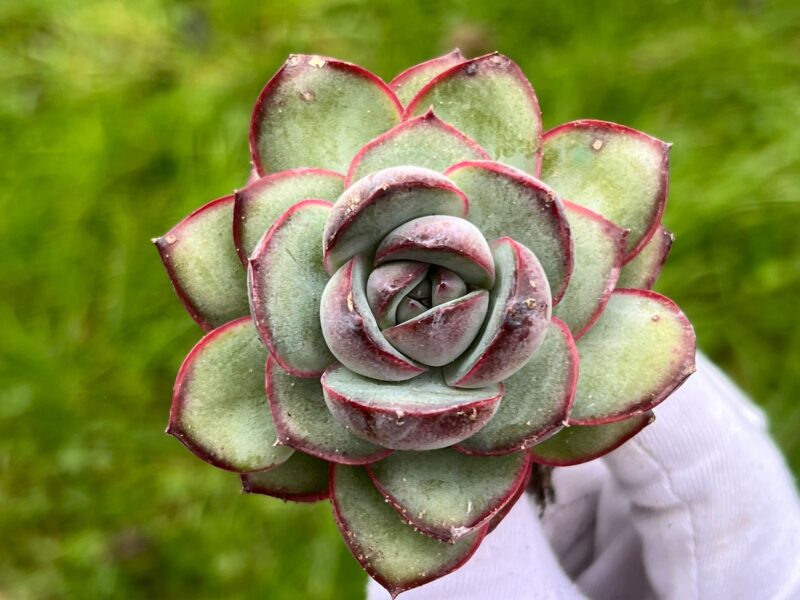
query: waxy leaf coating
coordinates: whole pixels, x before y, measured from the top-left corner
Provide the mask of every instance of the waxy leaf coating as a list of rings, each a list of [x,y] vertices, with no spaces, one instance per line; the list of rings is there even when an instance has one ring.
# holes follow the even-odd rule
[[[411,100],[405,110],[404,118],[425,113],[431,105],[441,119],[457,128],[483,147],[494,159],[538,176],[539,169],[542,129],[540,108],[532,87],[518,66],[506,56],[494,53],[457,64],[434,78]]]
[[[363,377],[340,366],[335,366],[328,369],[321,379],[327,405],[335,417],[356,435],[385,447],[401,450],[428,450],[450,446],[472,435],[487,423],[494,413],[503,395],[503,385],[495,384],[477,389],[459,389],[446,385],[439,370],[432,370],[409,381],[399,382],[387,382]]]
[[[263,235],[285,211],[298,202],[307,199],[319,199],[334,202],[343,192],[343,175],[321,169],[295,169],[277,173],[249,182],[245,188],[236,192],[233,222],[233,235],[236,249],[244,266]]]
[[[425,371],[425,367],[417,364],[394,348],[383,336],[368,304],[365,291],[367,275],[365,261],[362,256],[356,256],[336,272],[325,287],[322,298],[320,316],[325,343],[337,360],[351,370],[364,376],[386,381],[400,381],[412,378]]]
[[[326,406],[321,384],[319,379],[301,379],[291,376],[278,365],[271,355],[266,366],[266,389],[279,441],[283,444],[327,461],[345,464],[366,464],[386,457],[391,451],[354,436],[334,418]]]
[[[622,269],[617,284],[617,288],[629,288],[652,289],[666,261],[675,238],[673,234],[663,226],[659,226],[652,238],[646,244]]]
[[[331,496],[336,522],[349,549],[364,569],[394,597],[400,593],[438,578],[458,568],[468,560],[477,548],[485,534],[485,528],[479,529],[463,537],[454,543],[443,542],[410,528],[376,489],[362,467],[351,467],[336,465],[331,468]]]
[[[467,349],[479,331],[485,319],[490,294],[484,290],[480,290],[444,304],[438,305],[411,319],[383,331],[384,337],[401,352],[422,364],[437,367],[450,363]]]
[[[491,291],[486,321],[482,330],[468,351],[455,361],[444,368],[445,380],[451,385],[462,388],[477,388],[506,379],[525,365],[543,342],[551,315],[551,301],[549,285],[541,265],[531,251],[509,238],[501,238],[491,243],[497,274],[497,282]]]
[[[258,97],[251,120],[250,145],[253,162],[259,175],[303,167],[316,167],[344,173],[351,159],[361,146],[400,122],[402,108],[394,94],[380,79],[358,66],[331,58],[314,55],[291,55],[284,65],[267,84]]]
[[[512,497],[530,470],[529,453],[519,452],[501,457],[469,457],[449,449],[424,452],[399,452],[367,468],[367,472],[381,493],[406,521],[426,533],[444,541],[455,541],[487,523]]]
[[[268,405],[264,385],[264,365],[268,355],[249,316],[217,328],[200,340],[185,359],[179,371],[175,384],[168,431],[204,461],[223,469],[239,472],[259,471],[275,467],[286,461],[294,451],[290,448],[276,445],[277,435]]]
[[[541,263],[547,275],[555,306],[559,301],[567,287],[573,267],[573,251],[569,225],[562,203],[554,191],[535,178],[521,171],[496,162],[484,161],[470,161],[455,165],[444,173],[469,197],[470,205],[469,220],[477,226],[488,240],[504,237],[510,237],[530,249]]]
[[[586,208],[566,201],[565,208],[570,224],[574,246],[575,263],[567,290],[560,302],[554,309],[554,314],[567,324],[576,339],[589,329],[602,312],[617,282],[626,248],[627,231]]]
[[[580,368],[575,397],[569,420],[571,424],[593,425],[618,421],[652,409],[677,388],[695,369],[696,340],[692,326],[686,317],[671,300],[653,292],[642,290],[617,290],[612,295],[606,308],[596,323],[577,343],[580,360]]]
[[[243,268],[233,260],[236,252],[230,235],[234,201],[233,196],[227,196],[211,202],[196,210],[161,237],[153,240],[177,294],[190,315],[206,332],[236,318],[248,314],[246,280]]]
[[[542,346],[523,368],[504,381],[505,392],[503,400],[491,421],[474,435],[455,446],[456,450],[473,455],[499,455],[532,447],[557,432],[566,422],[572,402],[578,377],[578,354],[571,333],[563,322],[553,318]]]
[[[446,54],[413,66],[407,69],[395,77],[389,84],[402,104],[407,104],[419,91],[423,87],[436,76],[454,66],[466,62],[465,58],[459,49],[455,49]]]
[[[368,278],[366,291],[368,303],[381,330],[397,323],[396,314],[398,305],[419,283],[423,281],[429,270],[429,264],[412,261],[396,261],[374,268]]]
[[[464,281],[456,273],[441,267],[434,269],[431,278],[431,305],[436,306],[461,297],[467,292],[467,287]]]
[[[422,261],[444,267],[456,273],[465,283],[487,289],[494,285],[495,269],[491,249],[480,231],[469,221],[455,217],[437,215],[414,219],[401,225],[387,234],[377,249],[375,255],[376,265],[398,260],[411,260]]]
[[[564,428],[554,436],[535,446],[531,450],[532,459],[537,463],[553,466],[568,466],[584,463],[609,453],[637,434],[646,426],[653,422],[655,418],[652,412],[648,411],[620,421],[598,425],[587,426],[575,425]]]
[[[405,121],[363,147],[355,157],[349,167],[346,178],[346,186],[370,173],[386,168],[404,165],[419,166],[442,172],[455,163],[467,160],[489,160],[489,155],[478,144],[456,129],[440,120],[430,109],[426,114]]]
[[[350,186],[336,202],[323,234],[324,263],[330,275],[355,255],[373,251],[384,236],[407,221],[429,215],[448,215],[463,217],[468,213],[469,205],[465,196],[442,174],[420,167],[403,166],[386,169],[369,175]]]
[[[295,502],[313,502],[329,498],[329,476],[330,466],[328,462],[305,454],[301,452],[294,452],[286,462],[272,470],[241,474],[242,489],[245,493],[256,494],[261,494]]]
[[[331,205],[325,201],[305,200],[289,208],[264,236],[255,250],[249,262],[248,277],[251,308],[259,333],[272,354],[282,367],[297,377],[319,377],[326,367],[334,361],[333,355],[326,348],[319,317],[321,296],[328,278],[322,264],[321,248],[319,242],[325,222],[331,210]]]
[[[549,131],[544,135],[542,177],[547,184],[558,190],[562,197],[591,209],[623,228],[630,230],[627,242],[627,258],[635,255],[654,233],[659,223],[665,206],[668,187],[668,157],[670,145],[636,130],[612,123],[593,120],[582,120],[565,124]]]

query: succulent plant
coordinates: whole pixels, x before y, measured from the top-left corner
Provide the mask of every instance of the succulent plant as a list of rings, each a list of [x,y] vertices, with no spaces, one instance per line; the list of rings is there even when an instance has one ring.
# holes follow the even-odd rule
[[[361,67],[327,57],[291,55],[257,99],[249,131],[253,171],[246,188],[202,206],[155,241],[179,298],[206,334],[184,359],[175,386],[168,432],[213,466],[240,473],[245,491],[303,502],[330,499],[342,537],[364,569],[394,595],[459,568],[524,491],[533,465],[573,465],[606,454],[653,421],[652,411],[694,371],[695,337],[689,321],[672,301],[650,290],[668,254],[673,236],[660,225],[667,194],[669,144],[624,126],[593,120],[573,121],[544,133],[535,92],[515,62],[497,53],[469,60],[456,51],[405,70],[388,85]]]

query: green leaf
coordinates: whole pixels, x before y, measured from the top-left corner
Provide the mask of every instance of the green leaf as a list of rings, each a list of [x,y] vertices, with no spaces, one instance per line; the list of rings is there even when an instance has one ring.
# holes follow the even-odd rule
[[[231,234],[234,200],[233,196],[227,196],[211,202],[198,209],[182,220],[163,236],[152,240],[157,248],[177,294],[191,316],[203,329],[207,331],[248,313],[246,281],[245,274],[238,260]]]
[[[525,76],[515,63],[503,55],[494,53],[458,64],[434,78],[412,99],[405,110],[404,117],[423,114],[432,106],[440,117],[473,139],[485,149],[494,160],[519,168],[527,172],[538,175],[542,131],[540,107],[534,92]]]
[[[466,60],[459,49],[455,49],[449,53],[413,66],[396,76],[389,84],[402,104],[407,104],[420,89],[436,76],[454,66],[462,63]]]
[[[333,366],[326,371],[322,378],[325,400],[331,413],[353,433],[384,447],[402,450],[428,450],[450,446],[468,437],[484,426],[494,413],[503,395],[503,388],[500,383],[477,389],[459,389],[446,385],[439,370],[434,369],[411,380],[400,382],[387,382],[363,377],[341,366]]]
[[[371,577],[387,589],[394,598],[400,593],[443,576],[464,564],[477,548],[485,534],[485,529],[478,529],[454,543],[446,543],[423,534],[406,524],[397,512],[391,508],[373,485],[363,468],[336,465],[332,471],[331,497],[336,521],[345,542],[354,556]]]
[[[596,323],[577,343],[580,360],[580,368],[574,403],[570,416],[570,424],[592,425],[618,421],[653,408],[671,394],[695,369],[696,340],[692,326],[680,309],[669,299],[653,292],[642,290],[617,290],[612,295],[606,308]]]
[[[625,253],[627,231],[586,208],[569,202],[564,202],[574,244],[574,266],[567,290],[561,301],[554,309],[554,314],[565,322],[573,333],[576,339],[582,336],[600,315],[614,289],[622,264],[623,257]]]
[[[444,541],[458,540],[475,529],[484,525],[509,501],[530,469],[529,455],[525,451],[498,457],[469,457],[449,449],[423,452],[398,452],[368,467],[367,471],[380,492],[407,522],[426,533]]]
[[[246,317],[221,326],[202,338],[185,359],[180,369],[176,380],[167,432],[174,436],[199,457],[217,467],[238,472],[247,472],[269,469],[286,461],[294,450],[276,444],[277,436],[265,393],[264,370],[267,353],[260,340],[251,319]]]
[[[295,502],[312,502],[329,498],[329,476],[330,466],[328,462],[305,454],[301,452],[294,452],[287,461],[276,468],[266,471],[241,474],[242,488],[245,493],[261,494]]]
[[[436,117],[432,109],[423,115],[405,121],[381,136],[371,141],[358,152],[349,167],[346,179],[346,187],[368,174],[385,168],[404,165],[419,166],[442,172],[455,163],[466,160],[489,160],[489,155],[479,145],[459,131]]]
[[[294,204],[304,199],[320,199],[334,202],[343,192],[343,175],[321,169],[296,169],[281,172],[257,179],[235,194],[233,233],[237,251],[243,264],[247,265],[247,261],[261,238],[281,215]]]
[[[520,171],[495,162],[473,161],[455,165],[444,173],[466,194],[470,204],[470,210],[467,218],[481,230],[488,240],[508,236],[530,249],[541,263],[548,277],[554,304],[557,304],[566,289],[573,266],[572,244],[568,222],[561,202],[553,191],[536,179]]]
[[[447,215],[465,217],[469,209],[468,201],[449,179],[434,171],[420,167],[404,166],[385,169],[363,178],[348,188],[336,203],[324,231],[323,244],[325,265],[331,275],[341,266],[357,254],[368,254],[376,248],[385,235],[407,221],[429,215]]]
[[[651,289],[655,283],[666,261],[674,240],[674,235],[663,226],[659,226],[654,235],[633,259],[623,266],[617,284],[617,288],[630,288]]]
[[[626,259],[635,255],[654,233],[664,209],[668,185],[668,155],[670,145],[636,130],[612,123],[592,120],[582,120],[565,124],[549,131],[544,135],[542,179],[559,193],[561,197],[582,205],[600,214],[629,231]]]
[[[519,371],[504,381],[505,393],[497,411],[487,425],[471,437],[458,444],[456,449],[467,454],[480,455],[504,454],[531,447],[558,431],[566,422],[574,393],[578,374],[578,355],[571,333],[564,323],[553,317],[543,344],[529,362]]]
[[[523,367],[539,348],[545,338],[551,316],[551,302],[549,285],[541,265],[531,251],[510,238],[500,238],[491,244],[498,279],[491,291],[486,319],[483,328],[469,349],[455,361],[444,368],[445,379],[449,385],[466,388],[475,388],[502,381]]]
[[[530,449],[533,462],[554,466],[567,466],[580,464],[600,457],[614,450],[633,437],[646,426],[653,422],[655,418],[652,412],[648,411],[620,421],[598,425],[574,425],[564,428],[554,436]]]
[[[262,239],[250,259],[248,274],[251,308],[259,333],[272,354],[282,367],[297,377],[317,377],[335,360],[326,347],[320,322],[320,300],[328,278],[323,266],[320,240],[325,222],[331,210],[329,202],[318,200],[306,200],[296,204],[286,211]]]
[[[313,55],[291,55],[274,77],[269,81],[258,97],[251,120],[250,145],[254,165],[260,175],[301,167],[318,167],[344,173],[353,156],[365,143],[388,130],[400,122],[401,105],[390,88],[381,80],[361,67],[331,58]]]
[[[344,464],[364,464],[378,460],[388,455],[390,451],[354,436],[332,416],[326,405],[320,381],[316,379],[301,379],[293,377],[281,368],[271,356],[267,362],[266,375],[267,393],[279,440],[284,444],[306,453],[328,461]]]
[[[398,351],[384,338],[370,309],[365,292],[367,276],[365,259],[358,254],[334,274],[324,289],[320,309],[320,319],[325,342],[335,357],[350,370],[365,376],[388,381],[399,381],[412,378],[425,371],[425,367],[416,363]]]

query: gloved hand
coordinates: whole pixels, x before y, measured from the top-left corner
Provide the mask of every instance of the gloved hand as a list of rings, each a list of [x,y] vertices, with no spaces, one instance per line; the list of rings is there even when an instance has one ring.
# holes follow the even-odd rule
[[[698,355],[698,371],[669,399],[655,410],[657,420],[633,439],[601,460],[574,467],[556,468],[553,480],[557,498],[539,521],[537,506],[525,495],[466,565],[454,573],[401,595],[402,600],[636,599],[800,599],[800,504],[791,474],[768,433],[764,416],[708,359]],[[368,600],[385,600],[390,597],[377,583],[369,582]]]

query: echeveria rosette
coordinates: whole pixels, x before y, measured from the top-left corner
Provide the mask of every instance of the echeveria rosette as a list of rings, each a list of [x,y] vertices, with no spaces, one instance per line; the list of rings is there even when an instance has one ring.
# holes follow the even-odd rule
[[[652,410],[694,371],[695,338],[691,325],[671,300],[651,291],[674,238],[660,223],[667,194],[668,144],[627,127],[600,121],[575,121],[543,133],[536,94],[516,64],[498,53],[467,60],[457,50],[407,70],[388,85],[359,66],[320,56],[292,55],[259,95],[251,123],[252,177],[245,188],[201,207],[155,241],[177,293],[193,318],[208,332],[185,359],[176,382],[168,430],[197,455],[217,467],[240,473],[245,491],[296,501],[330,500],[343,538],[365,570],[394,595],[446,574],[464,563],[523,493],[534,463],[569,466],[606,454],[653,421]]]

